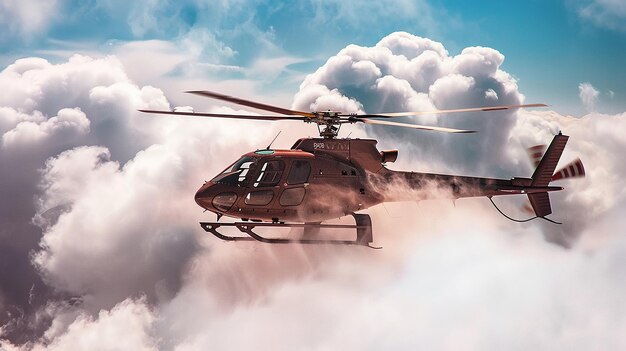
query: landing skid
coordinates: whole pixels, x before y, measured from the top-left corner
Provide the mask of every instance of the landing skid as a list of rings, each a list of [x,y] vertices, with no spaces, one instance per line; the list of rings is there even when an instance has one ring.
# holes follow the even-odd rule
[[[356,224],[352,225],[326,224],[296,223],[282,223],[240,222],[230,223],[208,222],[201,222],[200,224],[203,229],[222,240],[229,241],[257,241],[272,244],[289,244],[293,243],[308,244],[356,245],[370,247],[368,248],[380,249],[380,247],[376,247],[369,245],[373,240],[370,216],[366,214],[353,214]],[[357,236],[355,240],[340,240],[310,239],[266,238],[254,232],[255,227],[288,228],[303,228],[305,233],[305,237],[308,237],[307,233],[313,233],[323,229],[356,229]],[[247,237],[230,236],[219,233],[218,230],[221,227],[236,227],[239,231],[248,235]]]

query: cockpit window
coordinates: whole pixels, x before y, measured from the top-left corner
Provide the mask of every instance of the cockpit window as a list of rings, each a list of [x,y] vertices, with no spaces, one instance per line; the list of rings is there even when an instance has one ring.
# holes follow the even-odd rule
[[[211,180],[214,182],[235,183],[241,185],[246,179],[250,172],[251,168],[253,168],[256,163],[258,159],[257,157],[248,156],[244,156],[229,167],[213,179]]]
[[[234,163],[233,163],[231,167],[227,168],[223,173],[227,173],[237,171],[241,169],[249,169],[251,164],[255,162],[257,158],[249,156],[245,156],[240,159]]]
[[[272,186],[276,185],[280,181],[284,168],[285,168],[283,160],[271,160],[266,162],[261,166],[261,170],[254,184],[254,187],[259,187]]]

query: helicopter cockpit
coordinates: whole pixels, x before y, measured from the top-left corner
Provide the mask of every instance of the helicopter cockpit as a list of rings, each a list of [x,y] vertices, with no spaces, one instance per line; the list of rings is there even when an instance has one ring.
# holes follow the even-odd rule
[[[230,166],[217,176],[211,180],[214,183],[218,183],[233,186],[253,187],[255,188],[260,187],[273,186],[279,183],[286,165],[283,160],[277,159],[271,159],[260,162],[261,157],[252,156],[246,155],[241,158]]]
[[[221,173],[212,179],[211,182],[224,184],[234,186],[243,186],[246,184],[249,177],[252,172],[256,167],[259,157],[249,156],[244,156],[238,160],[228,167]]]

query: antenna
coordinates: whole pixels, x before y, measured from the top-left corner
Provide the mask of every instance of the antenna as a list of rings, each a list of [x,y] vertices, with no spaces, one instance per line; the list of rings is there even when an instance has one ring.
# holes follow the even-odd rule
[[[273,139],[267,147],[266,150],[269,150],[271,146],[273,143],[281,133],[283,131],[279,131],[278,133]]]

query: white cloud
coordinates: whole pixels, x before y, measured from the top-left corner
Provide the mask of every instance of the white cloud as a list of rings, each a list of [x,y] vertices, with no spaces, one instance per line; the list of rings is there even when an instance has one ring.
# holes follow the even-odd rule
[[[403,55],[406,59],[411,60],[419,57],[427,51],[432,51],[438,54],[440,58],[444,58],[448,56],[448,52],[442,44],[429,39],[415,36],[405,32],[399,32],[392,35],[387,36],[379,41],[375,46],[388,48],[396,55]]]
[[[238,53],[223,42],[218,40],[213,32],[204,28],[192,28],[189,32],[185,33],[179,40],[179,45],[193,57],[196,57],[211,62],[218,62],[224,59],[231,58]]]
[[[75,138],[86,135],[89,131],[90,122],[79,108],[71,109],[66,108],[59,111],[58,115],[42,121],[38,124],[36,121],[28,120],[20,122],[12,129],[2,135],[2,147],[9,151],[27,147],[41,147],[40,143],[45,140],[51,138],[61,138],[66,142]]]
[[[197,249],[198,217],[202,212],[193,201],[193,195],[203,181],[245,152],[267,142],[273,126],[251,122],[258,133],[244,136],[240,133],[241,123],[230,121],[212,123],[199,119],[168,119],[163,126],[164,134],[157,134],[159,142],[139,152],[130,160],[122,165],[111,160],[109,151],[102,147],[79,147],[64,152],[46,162],[41,183],[42,194],[38,197],[36,223],[44,229],[40,250],[35,254],[35,262],[49,284],[58,289],[82,296],[87,310],[109,308],[128,296],[134,297],[140,292],[147,295],[151,303],[172,297],[178,290],[187,264]],[[205,156],[218,154],[224,157],[217,160]],[[52,211],[53,216],[48,215],[54,208],[62,208],[62,212]],[[233,139],[241,143],[236,147],[232,147]],[[81,261],[81,265],[75,265],[76,260]]]
[[[621,332],[626,325],[624,297],[619,288],[625,283],[620,263],[626,249],[626,241],[615,228],[603,232],[603,241],[586,243],[578,248],[566,250],[542,243],[537,225],[523,227],[499,220],[498,215],[483,202],[470,200],[454,207],[436,202],[414,208],[418,213],[400,221],[375,210],[375,228],[385,249],[377,252],[339,248],[261,247],[250,245],[217,244],[214,251],[203,250],[186,273],[183,288],[173,299],[164,301],[156,307],[148,307],[146,301],[123,301],[109,312],[99,311],[93,318],[81,313],[50,340],[52,346],[79,339],[87,347],[108,342],[123,333],[130,340],[142,340],[141,345],[153,345],[160,349],[195,350],[211,348],[224,349],[413,349],[420,347],[455,350],[461,342],[463,348],[499,350],[503,341],[537,348],[584,350],[595,347],[621,349],[626,342]],[[614,208],[604,223],[597,222],[587,230],[594,234],[608,223],[621,224],[620,208]],[[482,217],[468,229],[467,222]],[[125,328],[113,327],[113,321]]]
[[[129,299],[120,303],[109,311],[103,310],[98,313],[95,318],[87,314],[81,314],[73,320],[64,333],[57,336],[48,343],[40,343],[32,345],[32,351],[75,350],[140,350],[144,351],[153,350],[158,350],[155,338],[150,333],[150,328],[155,318],[150,309],[142,299],[134,300]]]
[[[56,206],[67,206],[70,210],[61,214],[56,222],[48,223],[42,242],[44,249],[36,257],[36,261],[50,285],[72,293],[84,296],[92,308],[110,307],[127,296],[133,296],[138,292],[143,291],[155,299],[157,286],[165,296],[176,290],[181,268],[195,248],[195,240],[188,224],[194,220],[184,213],[193,213],[194,207],[190,197],[183,194],[192,194],[197,185],[183,182],[182,165],[178,155],[167,155],[165,148],[153,147],[141,153],[121,170],[116,162],[109,162],[106,148],[84,147],[62,153],[48,162],[43,181],[45,196],[40,201],[40,214]],[[170,207],[177,201],[179,210]],[[187,221],[173,220],[186,217]],[[115,261],[106,258],[115,256]],[[77,259],[82,264],[76,265]]]
[[[597,103],[599,95],[599,91],[594,88],[589,82],[579,83],[579,96],[585,108],[589,112],[595,111],[595,104]]]
[[[53,65],[39,58],[29,58],[21,59],[10,65],[0,73],[0,84],[12,87],[6,93],[0,95],[0,105],[14,110],[21,115],[46,116],[54,116],[63,109],[78,107],[90,121],[90,132],[87,138],[93,143],[108,145],[116,159],[128,159],[136,152],[147,145],[155,127],[154,119],[145,118],[137,109],[142,108],[169,108],[169,104],[160,90],[149,86],[139,87],[129,80],[120,61],[112,56],[96,59],[87,56],[73,55],[67,62]],[[5,121],[0,123],[0,128],[6,129],[11,127]],[[58,121],[53,119],[45,126]],[[88,141],[81,139],[78,145]],[[12,122],[22,121],[25,117]],[[24,128],[33,124],[25,124]]]
[[[13,36],[19,36],[24,39],[30,39],[35,35],[40,34],[46,30],[50,24],[58,16],[57,12],[59,5],[57,0],[40,1],[34,0],[2,0],[0,3],[0,28],[4,29],[2,34],[0,34],[0,40],[4,40],[9,39]]]
[[[589,21],[597,26],[622,31],[626,31],[626,3],[621,0],[584,0],[579,2],[577,10],[579,16],[584,19]]]
[[[149,144],[149,140],[159,134],[159,127],[156,119],[134,120],[140,116],[136,109],[141,107],[168,108],[168,103],[160,90],[149,87],[138,87],[129,81],[119,61],[112,57],[97,59],[76,55],[63,64],[52,64],[40,58],[27,58],[18,60],[0,72],[0,84],[6,88],[0,96],[0,180],[0,193],[0,221],[5,224],[0,233],[0,265],[10,264],[13,270],[1,273],[3,303],[0,313],[0,323],[6,323],[5,308],[18,310],[25,316],[4,331],[10,333],[32,322],[30,318],[53,292],[41,282],[29,259],[31,253],[42,234],[30,222],[36,210],[32,199],[40,191],[37,187],[41,174],[38,170],[43,167],[46,159],[74,146],[100,144],[108,147],[114,159],[124,161]],[[61,204],[52,208],[45,214],[49,218],[55,218],[69,209]],[[39,328],[39,321],[31,332]]]
[[[621,177],[626,173],[626,166],[614,160],[620,159],[621,151],[626,145],[621,135],[626,132],[626,114],[606,115],[595,113],[579,118],[560,115],[554,112],[525,111],[520,116],[512,133],[512,150],[523,152],[525,146],[544,144],[558,131],[571,136],[561,161],[561,166],[579,156],[585,165],[587,175],[585,179],[563,182],[567,191],[552,195],[554,212],[566,223],[562,226],[545,226],[544,231],[551,239],[571,246],[582,233],[590,232],[586,229],[617,207],[621,207],[626,198],[626,193],[619,185]]]
[[[339,92],[344,98],[349,98],[368,113],[410,111],[427,111],[451,108],[489,106],[494,104],[493,97],[498,97],[497,105],[518,104],[523,101],[523,95],[519,93],[515,79],[500,69],[504,56],[495,49],[480,47],[465,48],[459,55],[450,56],[441,43],[402,32],[389,34],[373,47],[348,46],[332,57],[314,73],[306,77],[294,99],[293,108],[300,110],[319,110],[342,105],[336,93],[334,97],[328,96],[330,92]],[[437,124],[443,126],[478,130],[482,132],[480,139],[456,135],[426,135],[420,133],[378,128],[372,130],[380,135],[387,132],[394,138],[411,138],[413,146],[410,151],[417,160],[437,155],[436,160],[444,159],[459,166],[458,171],[475,173],[485,172],[486,162],[501,164],[502,169],[511,168],[510,162],[499,150],[505,146],[509,132],[514,124],[515,112],[506,111],[492,113],[488,115],[470,114],[459,116],[430,116],[410,117],[406,119],[421,124]],[[321,106],[317,101],[322,95],[329,107]],[[442,149],[434,139],[444,140],[447,146]],[[468,152],[457,153],[460,148]]]
[[[498,99],[497,93],[492,89],[487,89],[485,92],[485,98],[489,100],[497,101]]]

